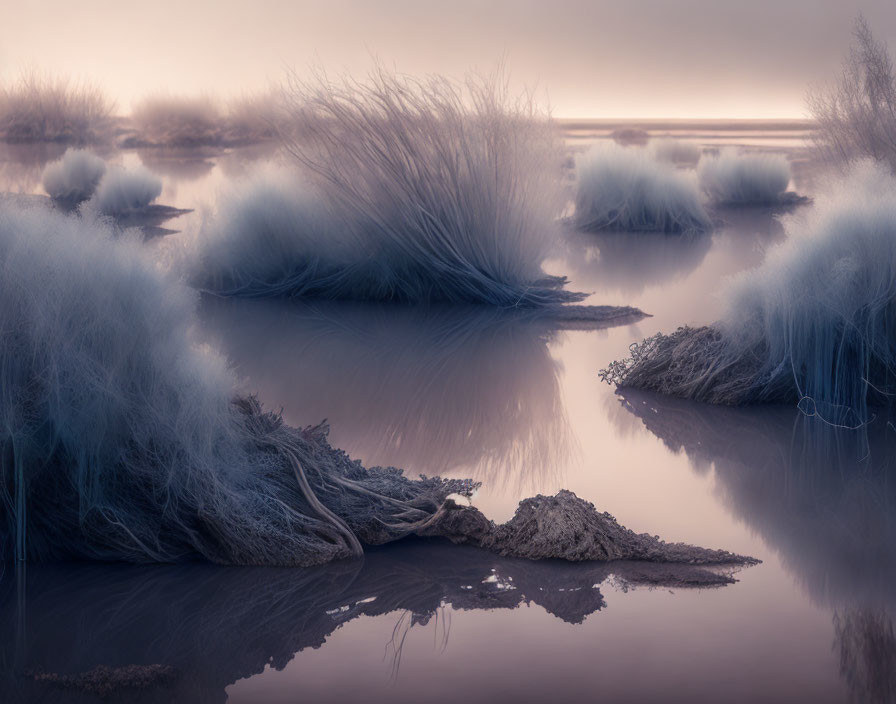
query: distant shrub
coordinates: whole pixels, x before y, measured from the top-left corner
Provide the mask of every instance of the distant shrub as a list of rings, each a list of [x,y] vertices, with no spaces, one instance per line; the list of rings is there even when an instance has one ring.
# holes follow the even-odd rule
[[[282,119],[278,94],[271,91],[238,98],[225,103],[209,97],[156,96],[147,98],[136,105],[132,112],[130,120],[134,135],[128,141],[141,146],[188,148],[207,146],[221,146],[256,143],[277,138],[278,124]]]
[[[649,132],[644,129],[635,127],[622,127],[611,132],[609,136],[617,143],[624,146],[643,146],[647,144],[650,138]]]
[[[284,119],[280,97],[277,93],[271,91],[242,97],[231,100],[227,104],[225,121],[226,138],[229,143],[254,143],[278,138],[280,124]]]
[[[782,202],[782,195],[787,189],[791,179],[790,165],[785,157],[781,155],[739,153],[729,150],[724,150],[718,155],[704,158],[697,167],[700,187],[714,203],[725,205],[775,205]]]
[[[222,139],[222,127],[224,118],[221,109],[216,101],[209,97],[187,97],[160,95],[147,98],[136,105],[131,114],[131,124],[136,134],[136,142],[148,144],[175,147],[191,147],[218,144]]]
[[[656,160],[675,164],[688,165],[696,165],[701,157],[702,151],[700,145],[692,141],[668,137],[651,140],[648,147],[651,154]]]
[[[822,157],[831,162],[847,162],[855,158],[868,157],[885,162],[896,172],[896,78],[891,57],[885,44],[876,41],[866,21],[860,16],[855,25],[855,43],[835,84],[814,90],[809,97],[809,108],[818,125],[815,135],[815,144]]]
[[[13,84],[0,87],[0,140],[11,142],[33,142],[48,141],[81,144],[97,143],[108,139],[112,128],[114,105],[97,86],[85,83],[78,84],[64,78],[52,78],[33,71],[24,74]]]
[[[604,230],[676,232],[701,231],[711,229],[712,223],[701,202],[696,181],[692,173],[686,173],[669,164],[657,162],[643,149],[621,147],[611,143],[596,146],[576,158],[577,178],[574,221],[581,229]]]
[[[132,169],[126,169],[115,167],[108,170],[100,183],[95,195],[95,202],[100,211],[105,215],[119,216],[144,210],[162,193],[162,181],[143,166],[139,166]]]
[[[91,198],[107,169],[104,160],[89,151],[68,149],[60,160],[47,165],[42,174],[42,181],[44,189],[51,198],[69,205],[74,205]]]

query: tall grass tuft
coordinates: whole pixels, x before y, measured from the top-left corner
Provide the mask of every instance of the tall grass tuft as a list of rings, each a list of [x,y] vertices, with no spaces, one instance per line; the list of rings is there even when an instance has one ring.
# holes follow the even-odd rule
[[[644,388],[715,403],[798,402],[806,412],[836,424],[854,425],[866,419],[869,404],[890,402],[896,390],[896,179],[883,167],[867,161],[859,164],[830,200],[823,202],[807,217],[787,220],[788,239],[770,251],[763,265],[734,279],[727,292],[728,308],[722,320],[708,328],[683,328],[670,335],[659,335],[634,348],[633,359],[613,365],[603,374],[618,385]]]
[[[714,203],[721,205],[777,205],[782,203],[782,195],[786,192],[791,179],[790,165],[783,155],[739,153],[731,150],[723,150],[720,154],[702,159],[698,167],[698,174],[700,187]]]
[[[236,98],[226,103],[209,96],[192,97],[169,95],[159,95],[148,97],[135,106],[130,116],[130,124],[133,134],[124,143],[145,147],[166,147],[184,149],[207,146],[220,147],[250,144],[276,139],[282,117],[280,110],[280,96],[274,90]]]
[[[138,166],[131,169],[116,167],[110,168],[100,182],[94,200],[101,213],[115,217],[143,211],[162,193],[162,181],[145,167]]]
[[[563,158],[559,136],[551,120],[529,100],[511,98],[503,81],[469,79],[463,87],[441,78],[418,80],[377,70],[365,84],[346,79],[305,83],[291,79],[286,98],[291,128],[284,142],[307,177],[281,186],[279,195],[267,187],[258,188],[235,210],[229,207],[207,239],[199,262],[206,287],[223,294],[315,296],[335,298],[484,303],[512,307],[578,300],[582,297],[562,290],[562,280],[546,277],[540,267],[558,234],[557,218],[563,206],[560,183]],[[274,258],[264,250],[272,246],[281,254]]]
[[[222,360],[191,345],[188,331],[192,294],[164,277],[136,241],[120,238],[98,223],[41,210],[24,210],[7,207],[0,210],[0,326],[5,332],[0,350],[0,437],[3,453],[0,465],[0,500],[13,516],[21,516],[22,506],[12,512],[10,493],[13,485],[23,503],[25,477],[32,504],[28,513],[28,540],[33,558],[76,553],[77,534],[65,537],[72,543],[53,545],[47,539],[80,524],[86,534],[95,531],[107,535],[90,549],[80,548],[82,556],[145,559],[174,555],[162,544],[177,540],[160,532],[168,517],[169,531],[185,502],[198,499],[214,512],[214,504],[238,506],[232,488],[224,478],[239,456],[229,409],[230,376]],[[156,510],[142,504],[155,492]],[[24,546],[25,531],[13,532]],[[12,480],[12,466],[20,476]],[[220,442],[220,454],[211,449]]]
[[[815,143],[822,157],[829,161],[843,163],[857,158],[866,157],[887,163],[892,171],[896,171],[896,75],[887,45],[876,41],[865,19],[859,16],[855,26],[855,42],[836,82],[831,85],[816,88],[809,96],[809,108],[818,125],[815,135]]]
[[[110,137],[113,124],[114,103],[108,99],[98,86],[87,83],[75,83],[65,78],[52,78],[34,71],[22,73],[17,82],[4,86],[0,85],[0,140],[10,142],[59,142],[83,145],[105,141]]]
[[[589,230],[647,231],[669,232],[697,232],[711,229],[712,223],[702,204],[694,175],[653,159],[646,150],[607,143],[597,145],[576,159],[577,179],[574,221],[579,228]]]
[[[215,144],[221,141],[221,128],[224,117],[218,103],[208,96],[188,97],[165,95],[157,95],[144,99],[133,108],[130,118],[131,126],[136,134],[136,142],[143,144],[185,148]]]
[[[11,549],[32,560],[87,559],[165,562],[201,558],[220,563],[310,565],[361,553],[361,541],[377,544],[409,534],[440,507],[448,494],[465,490],[461,481],[408,480],[396,469],[366,469],[326,443],[323,425],[300,431],[286,427],[278,416],[263,413],[253,398],[234,398],[236,383],[223,360],[193,339],[195,293],[165,274],[136,237],[116,236],[113,226],[94,220],[88,210],[76,218],[44,208],[26,209],[8,204],[0,210],[0,473],[0,559]]]
[[[60,160],[47,165],[42,174],[43,188],[52,199],[68,206],[74,206],[92,197],[106,170],[106,165],[103,159],[88,151],[68,149]]]
[[[193,281],[198,288],[228,295],[252,297],[287,297],[297,295],[327,295],[337,284],[342,298],[388,298],[391,282],[385,267],[353,248],[349,233],[340,230],[320,195],[305,181],[292,173],[260,172],[219,198],[220,206],[211,225],[203,228],[198,235]],[[381,278],[376,276],[378,266],[382,272]]]

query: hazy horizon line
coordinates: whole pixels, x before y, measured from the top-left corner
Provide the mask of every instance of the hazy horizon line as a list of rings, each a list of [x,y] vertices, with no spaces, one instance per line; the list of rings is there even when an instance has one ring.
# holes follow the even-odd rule
[[[570,116],[560,116],[554,115],[552,119],[567,125],[579,123],[591,125],[595,124],[618,125],[627,124],[650,125],[663,124],[678,125],[697,124],[704,125],[723,124],[727,125],[742,123],[753,125],[779,124],[794,129],[801,127],[809,128],[815,125],[816,121],[812,118],[783,116],[779,117],[743,117],[739,116],[721,117],[649,117],[627,116],[614,117]]]

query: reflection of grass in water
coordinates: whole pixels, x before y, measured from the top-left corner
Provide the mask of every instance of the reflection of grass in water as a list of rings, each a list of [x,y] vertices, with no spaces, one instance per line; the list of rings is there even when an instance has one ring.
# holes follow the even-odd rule
[[[718,490],[731,510],[762,536],[813,599],[828,606],[893,604],[892,582],[896,579],[896,482],[892,481],[896,443],[896,433],[883,418],[857,431],[840,430],[803,416],[796,408],[778,406],[751,408],[718,407],[626,389],[622,395],[623,405],[673,452],[685,451],[695,470],[704,473],[712,467]]]
[[[0,192],[29,193],[34,192],[38,188],[44,168],[51,162],[60,158],[65,151],[65,145],[54,143],[22,144],[7,144],[0,141]]]
[[[720,221],[712,233],[673,234],[657,232],[644,232],[633,238],[630,233],[609,231],[585,232],[570,229],[566,234],[561,252],[572,286],[582,290],[619,291],[631,299],[649,290],[665,286],[687,278],[705,266],[724,267],[720,274],[734,273],[762,263],[768,247],[784,239],[784,229],[778,217],[794,209],[782,206],[775,208],[724,207],[713,210],[713,217]],[[708,260],[710,253],[716,257]]]
[[[857,431],[838,429],[804,416],[794,407],[733,408],[717,407],[627,389],[622,395],[623,405],[673,452],[685,451],[696,472],[703,474],[712,469],[718,490],[728,507],[778,553],[786,568],[814,601],[834,610],[834,647],[839,651],[841,674],[849,688],[852,702],[891,702],[896,694],[896,640],[893,635],[894,582],[896,578],[896,484],[893,480],[896,432],[884,417]]]
[[[218,150],[200,149],[145,148],[136,150],[142,164],[155,174],[174,180],[178,184],[190,182],[198,180],[209,174],[215,167],[215,159],[222,156]]]
[[[785,239],[785,233],[781,218],[796,210],[796,206],[758,207],[737,206],[725,206],[716,208],[713,212],[713,216],[719,218],[721,225],[713,234],[714,246],[724,245],[732,260],[736,261],[738,266],[737,271],[743,271],[761,264],[769,248]]]
[[[512,486],[529,491],[558,483],[557,473],[570,451],[571,437],[559,389],[557,364],[547,346],[554,334],[551,321],[543,316],[478,307],[408,309],[400,307],[220,301],[212,298],[203,305],[204,322],[249,385],[285,408],[285,417],[299,423],[317,422],[325,415],[332,423],[335,442],[369,463],[395,465],[410,473],[442,474],[458,469],[491,486]],[[258,340],[266,341],[259,351]]]
[[[685,236],[659,232],[644,232],[635,237],[625,232],[599,232],[591,233],[570,231],[565,240],[565,254],[564,261],[573,284],[581,288],[597,285],[601,289],[614,289],[631,296],[686,276],[702,264],[712,244],[712,237],[706,233],[697,233]]]
[[[530,602],[572,626],[607,606],[599,586],[618,574],[634,585],[679,587],[722,587],[733,580],[702,568],[686,565],[646,565],[642,563],[563,563],[501,558],[474,548],[449,545],[446,541],[418,541],[370,551],[363,561],[344,561],[313,569],[218,567],[206,564],[142,567],[119,565],[30,565],[22,613],[11,607],[0,611],[0,663],[18,657],[24,668],[67,674],[83,673],[101,664],[113,667],[153,663],[176,667],[180,674],[173,689],[147,693],[148,701],[220,702],[226,685],[270,669],[281,670],[302,650],[321,647],[337,629],[362,616],[397,615],[394,631],[396,651],[386,650],[387,667],[397,666],[401,639],[413,625],[425,626],[437,618],[444,628],[433,633],[440,648],[448,639],[447,605],[459,610],[511,610]],[[16,686],[35,698],[46,691],[5,669],[0,680],[0,696],[6,696]],[[13,604],[17,593],[13,579],[0,580],[0,604]],[[12,636],[18,616],[23,615],[27,635],[18,644]]]
[[[888,704],[896,700],[896,638],[892,616],[886,612],[873,612],[858,610],[848,610],[834,614],[835,640],[835,649],[839,650],[841,675],[848,686],[851,702],[874,704]]]
[[[406,610],[401,613],[393,628],[391,636],[384,650],[384,660],[388,658],[390,662],[392,681],[396,680],[399,673],[403,651],[407,637],[413,627],[419,625],[426,626],[433,620],[433,648],[440,655],[447,650],[450,634],[451,610],[443,603],[429,614],[417,614]]]

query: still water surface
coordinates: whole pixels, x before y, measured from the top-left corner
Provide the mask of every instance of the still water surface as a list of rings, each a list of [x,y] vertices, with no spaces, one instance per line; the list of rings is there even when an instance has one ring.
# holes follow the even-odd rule
[[[632,393],[620,395],[600,382],[597,371],[646,335],[714,321],[723,306],[718,293],[726,278],[761,263],[767,249],[786,236],[775,212],[743,209],[717,212],[722,224],[713,234],[696,237],[571,233],[546,268],[569,277],[571,289],[593,292],[590,303],[636,305],[653,317],[603,330],[564,330],[543,320],[479,308],[427,310],[356,304],[202,300],[199,336],[228,355],[243,385],[296,426],[329,421],[331,442],[367,464],[398,465],[410,473],[471,477],[484,483],[473,502],[495,521],[507,520],[523,497],[569,488],[634,530],[757,556],[764,563],[738,572],[735,585],[702,589],[639,586],[625,565],[572,565],[500,559],[474,550],[419,543],[373,551],[365,560],[306,571],[207,567],[29,566],[27,575],[2,580],[5,621],[16,629],[2,656],[6,673],[32,669],[74,674],[102,665],[170,663],[182,673],[174,689],[149,695],[147,701],[255,702],[618,701],[891,701],[896,694],[896,646],[892,617],[896,603],[896,476],[891,465],[896,433],[883,417],[859,432],[818,427],[792,408],[727,409]],[[219,155],[117,154],[126,163],[144,162],[166,179],[162,203],[199,210],[165,226],[183,229],[150,246],[166,247],[191,236],[219,189],[270,154],[260,150]],[[6,153],[3,189],[35,190],[37,168],[19,175]],[[799,166],[795,189],[811,194],[815,186],[795,145],[784,147]],[[7,680],[14,696],[57,702],[59,694]],[[761,148],[770,140],[744,133],[740,143]]]

